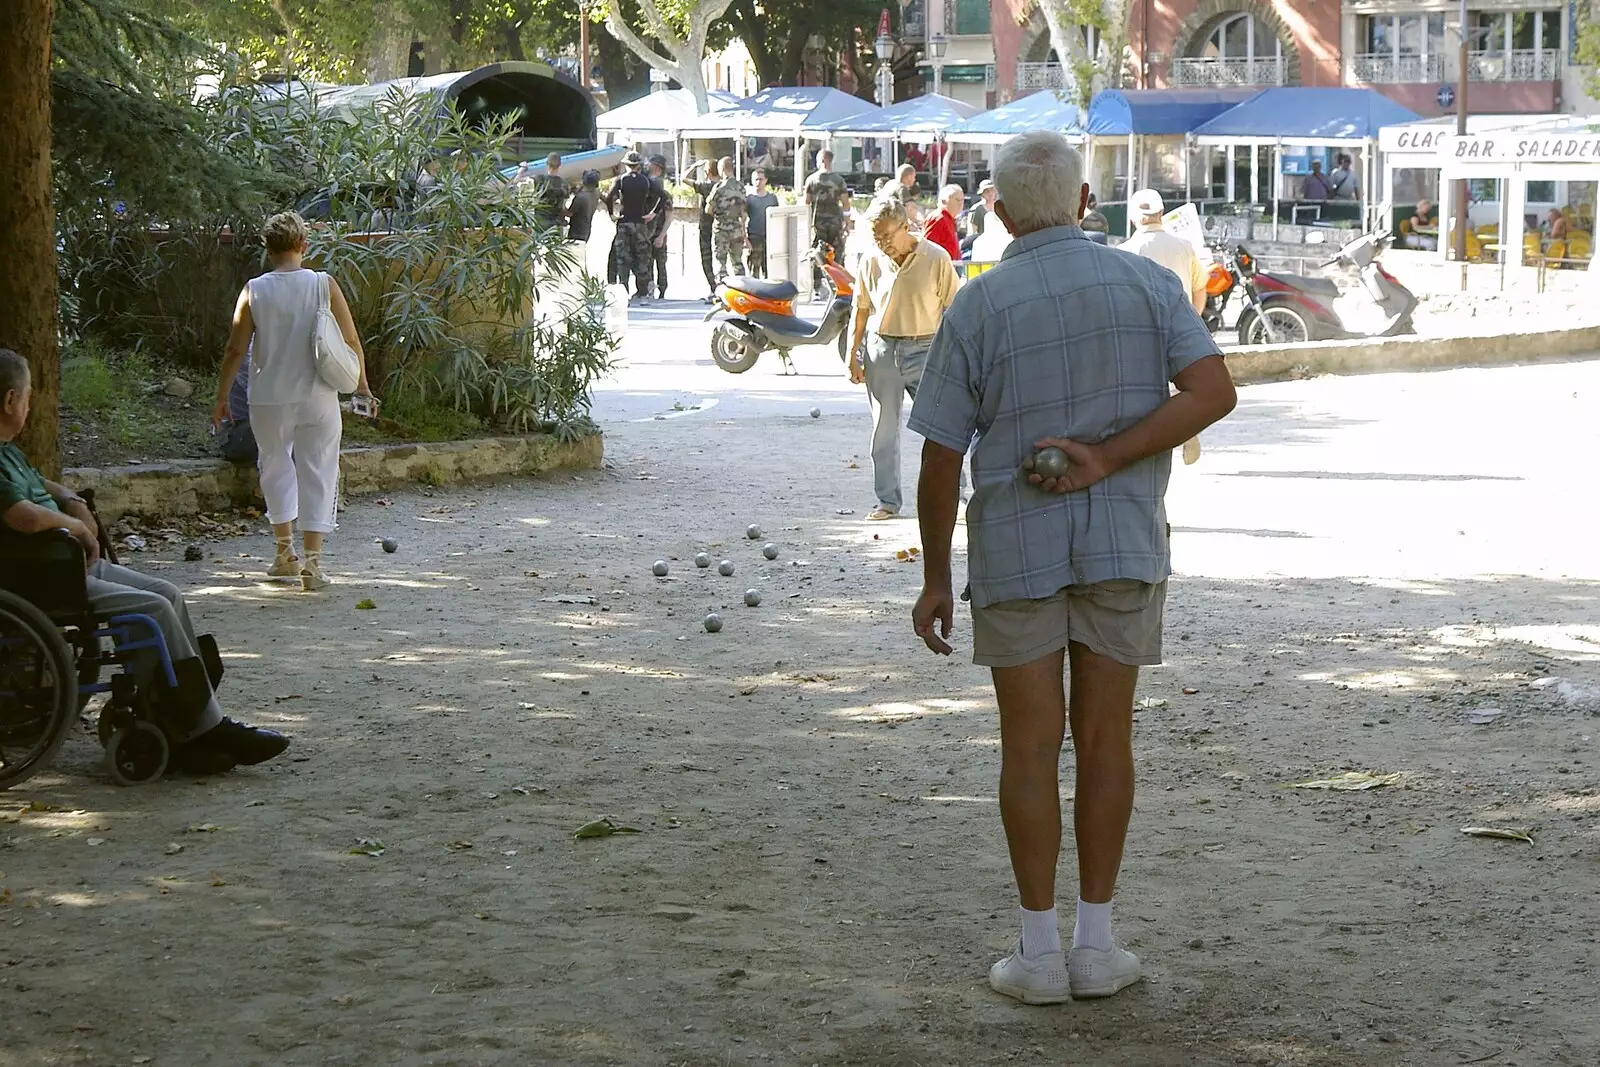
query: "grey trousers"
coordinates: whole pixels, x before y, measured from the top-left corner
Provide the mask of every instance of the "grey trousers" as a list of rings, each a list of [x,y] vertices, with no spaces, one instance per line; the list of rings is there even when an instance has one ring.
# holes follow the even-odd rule
[[[145,614],[155,619],[162,631],[171,658],[174,662],[198,657],[199,653],[194,630],[185,601],[177,587],[164,580],[100,560],[91,567],[86,582],[90,608],[100,617],[115,614]],[[220,723],[223,713],[216,696],[212,692],[204,713],[185,737],[175,738],[179,742],[193,739]],[[137,654],[133,670],[143,684],[158,671],[159,660],[154,650],[143,650]]]
[[[874,471],[874,486],[879,506],[897,514],[904,504],[901,483],[901,416],[903,396],[915,400],[932,337],[910,338],[889,337],[868,333],[864,369],[873,426],[871,455]]]

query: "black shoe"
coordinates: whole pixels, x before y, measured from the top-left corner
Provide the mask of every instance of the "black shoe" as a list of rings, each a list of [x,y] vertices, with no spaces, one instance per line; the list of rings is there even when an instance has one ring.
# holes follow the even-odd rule
[[[219,755],[231,758],[236,765],[258,765],[279,755],[290,745],[290,739],[277,731],[249,726],[225,717],[218,725],[180,747],[186,755],[202,762]]]
[[[238,761],[229,753],[219,748],[213,748],[191,742],[173,747],[169,759],[168,772],[201,777],[227,773],[238,765]]]

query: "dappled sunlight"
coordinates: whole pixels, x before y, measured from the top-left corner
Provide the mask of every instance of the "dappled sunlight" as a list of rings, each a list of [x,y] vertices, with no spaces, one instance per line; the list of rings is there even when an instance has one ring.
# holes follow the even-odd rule
[[[540,517],[525,517],[514,520],[519,524],[536,527],[546,527],[551,525],[551,519]]]
[[[998,804],[998,796],[952,795],[945,795],[931,794],[918,797],[921,801],[933,803],[991,804]]]
[[[1535,802],[1539,806],[1555,811],[1571,814],[1600,815],[1600,791],[1586,794],[1561,793],[1545,797]]]
[[[1600,624],[1567,624],[1563,625],[1530,625],[1501,627],[1483,626],[1448,626],[1431,631],[1429,635],[1443,647],[1481,649],[1505,642],[1524,644],[1553,652],[1565,653],[1567,658],[1583,662],[1600,662]]]
[[[1448,683],[1459,677],[1457,672],[1440,669],[1408,669],[1400,670],[1358,671],[1351,673],[1332,671],[1312,671],[1296,675],[1300,680],[1313,682],[1334,683],[1352,689],[1382,690],[1400,688],[1410,688]]]
[[[832,717],[879,723],[912,720],[926,716],[957,714],[978,709],[987,710],[979,701],[960,701],[945,699],[917,702],[890,702],[836,709],[828,713]]]
[[[65,891],[58,891],[47,895],[44,899],[54,906],[63,907],[88,908],[105,907],[105,902],[96,900],[91,894],[83,892]]]

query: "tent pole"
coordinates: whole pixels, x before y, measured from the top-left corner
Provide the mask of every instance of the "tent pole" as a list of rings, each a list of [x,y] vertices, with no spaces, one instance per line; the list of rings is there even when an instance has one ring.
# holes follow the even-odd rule
[[[743,138],[739,137],[735,139],[735,145],[734,160],[735,170],[734,174],[735,178],[742,178],[742,166]]]
[[[1192,154],[1194,147],[1191,143],[1190,135],[1185,134],[1184,143],[1185,197],[1186,202],[1192,202],[1192,183],[1191,179],[1192,163]]]
[[[1273,241],[1277,242],[1279,234],[1281,183],[1281,138],[1273,147],[1273,168],[1272,179],[1273,201]]]
[[[1369,231],[1371,227],[1370,197],[1371,177],[1371,163],[1370,138],[1361,148],[1363,160],[1362,201],[1362,227],[1363,233]]]

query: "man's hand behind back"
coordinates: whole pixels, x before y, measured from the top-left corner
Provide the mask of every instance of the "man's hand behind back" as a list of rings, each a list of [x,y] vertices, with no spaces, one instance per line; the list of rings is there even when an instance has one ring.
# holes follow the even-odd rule
[[[1046,478],[1036,473],[1029,473],[1028,481],[1047,492],[1065,493],[1083,490],[1103,480],[1113,472],[1100,446],[1061,438],[1045,438],[1035,443],[1035,450],[1053,446],[1065,453],[1069,462],[1066,474],[1058,478]]]

